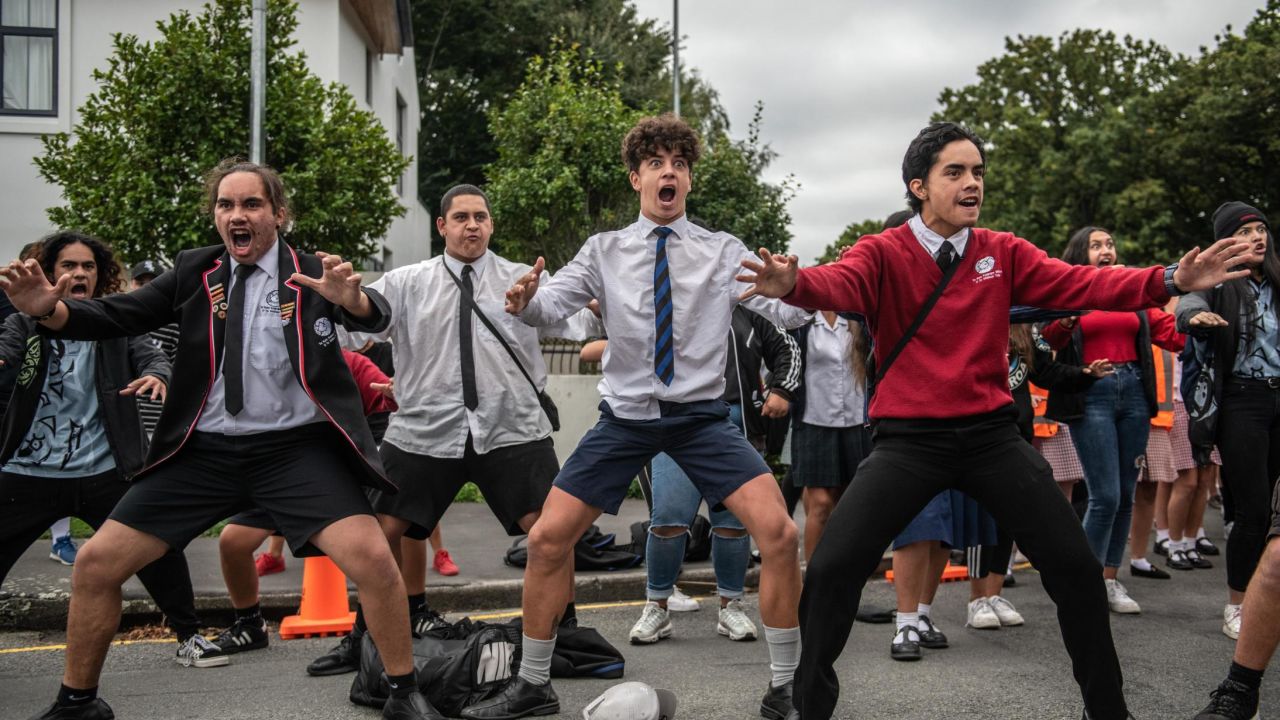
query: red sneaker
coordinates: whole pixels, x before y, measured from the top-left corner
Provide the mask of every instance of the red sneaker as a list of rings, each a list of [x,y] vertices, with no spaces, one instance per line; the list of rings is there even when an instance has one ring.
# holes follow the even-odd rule
[[[256,573],[260,577],[285,571],[285,562],[282,556],[278,557],[264,551],[256,557],[255,562]]]
[[[433,565],[435,569],[440,575],[447,576],[454,576],[459,573],[459,569],[450,556],[449,552],[444,549],[439,549],[434,558]]]

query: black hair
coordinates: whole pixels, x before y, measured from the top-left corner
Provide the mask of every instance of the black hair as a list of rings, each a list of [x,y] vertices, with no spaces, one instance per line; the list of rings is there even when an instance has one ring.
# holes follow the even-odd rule
[[[934,122],[920,131],[908,148],[902,162],[902,172],[908,205],[914,213],[919,213],[924,202],[911,191],[910,185],[913,179],[926,180],[931,169],[937,162],[941,150],[949,143],[960,140],[968,140],[976,146],[985,165],[986,161],[984,141],[972,131],[961,125],[950,122]]]
[[[1063,250],[1062,259],[1066,263],[1074,265],[1089,265],[1089,244],[1091,236],[1094,232],[1102,232],[1112,235],[1108,229],[1100,226],[1085,226],[1073,233]]]
[[[440,217],[445,217],[451,207],[452,202],[454,198],[468,195],[481,197],[484,202],[486,210],[492,214],[488,197],[479,187],[469,184],[460,184],[452,187],[443,195],[440,204]]]
[[[890,215],[884,222],[884,227],[886,230],[898,227],[908,222],[915,213],[910,210],[899,210]]]
[[[51,282],[55,281],[55,270],[57,259],[62,250],[68,246],[79,243],[89,248],[93,254],[98,275],[93,297],[100,297],[121,291],[121,268],[115,260],[113,250],[98,238],[73,230],[64,230],[48,235],[39,242],[40,254],[39,261],[42,269]]]
[[[254,163],[236,155],[222,160],[204,176],[205,192],[204,211],[212,215],[217,204],[220,185],[223,179],[232,174],[239,173],[249,173],[258,176],[263,184],[267,199],[272,207],[273,215],[283,212],[283,221],[278,228],[287,231],[293,219],[292,209],[283,180],[276,170],[264,164]]]

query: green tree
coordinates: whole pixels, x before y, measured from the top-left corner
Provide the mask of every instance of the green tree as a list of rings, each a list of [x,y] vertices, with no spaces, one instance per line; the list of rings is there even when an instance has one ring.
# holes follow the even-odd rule
[[[638,207],[619,156],[620,141],[643,113],[624,104],[617,69],[606,68],[589,50],[573,45],[554,48],[548,56],[530,59],[525,80],[510,102],[490,115],[490,128],[499,158],[485,169],[490,179],[488,189],[495,218],[495,246],[508,258],[530,262],[543,255],[552,270],[570,261],[589,234],[630,223]]]
[[[817,259],[817,263],[825,263],[837,261],[845,249],[853,245],[862,237],[867,235],[878,234],[884,229],[885,225],[884,219],[867,219],[849,224],[841,233],[837,240],[825,248],[822,255]]]
[[[791,175],[778,184],[767,183],[760,176],[776,158],[775,151],[759,139],[763,115],[763,104],[758,102],[745,140],[735,141],[730,138],[727,129],[716,131],[706,140],[703,157],[694,168],[693,189],[688,200],[688,214],[713,229],[726,231],[741,239],[752,249],[765,247],[776,253],[786,253],[793,236],[790,230],[791,217],[786,206],[800,186]]]
[[[99,87],[78,110],[79,121],[73,132],[44,137],[44,155],[35,159],[44,178],[61,186],[66,205],[47,210],[51,221],[60,226],[81,228],[109,240],[123,258],[170,257],[179,251],[218,241],[208,218],[202,215],[201,175],[226,155],[247,153],[249,141],[250,1],[215,0],[195,16],[183,10],[156,24],[163,37],[147,44],[130,34],[116,34],[107,67],[93,72]],[[291,242],[307,250],[321,249],[353,258],[369,255],[394,218],[404,212],[394,193],[395,183],[408,165],[373,114],[358,109],[349,92],[339,84],[326,86],[307,70],[303,53],[293,52],[297,5],[291,0],[269,0],[265,128],[265,161],[281,172],[290,190],[296,220],[288,236]]]
[[[1095,30],[1073,30],[1055,40],[1041,35],[1006,39],[1005,54],[979,66],[977,84],[943,91],[935,118],[963,122],[987,140],[988,166],[982,224],[1013,231],[1056,254],[1074,229],[1089,224],[1114,225],[1119,209],[1140,205],[1145,213],[1159,208],[1165,199],[1160,188],[1134,175],[1144,156],[1143,134],[1132,118],[1130,108],[1166,87],[1188,61],[1157,44]],[[1158,214],[1148,216],[1148,231],[1163,232],[1167,221]]]
[[[670,29],[638,16],[633,6],[623,0],[414,0],[412,8],[419,79],[421,126],[419,137],[419,194],[433,211],[446,189],[458,183],[486,184],[485,169],[499,158],[498,142],[485,117],[508,103],[526,78],[526,66],[533,58],[551,53],[553,37],[589,50],[604,67],[616,69],[617,89],[625,105],[632,109],[663,109],[671,107]],[[694,73],[682,73],[682,114],[707,136],[727,127],[727,119],[714,91]]]

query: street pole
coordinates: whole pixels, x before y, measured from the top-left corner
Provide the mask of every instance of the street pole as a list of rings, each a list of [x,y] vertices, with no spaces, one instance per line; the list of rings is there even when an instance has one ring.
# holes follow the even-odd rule
[[[251,82],[251,126],[250,159],[253,163],[263,163],[264,155],[263,127],[265,107],[266,59],[266,0],[253,0],[252,9],[251,50],[250,68]]]
[[[680,42],[679,25],[679,0],[673,0],[673,41],[672,45],[673,57],[673,111],[678,118],[681,113],[679,46]]]

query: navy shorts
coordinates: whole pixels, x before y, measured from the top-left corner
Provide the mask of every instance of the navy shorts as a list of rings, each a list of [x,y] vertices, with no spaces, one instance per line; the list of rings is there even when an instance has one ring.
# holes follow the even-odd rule
[[[737,427],[729,421],[729,405],[721,400],[687,403],[662,403],[662,415],[659,419],[633,420],[616,418],[606,402],[600,402],[601,415],[597,424],[586,433],[557,476],[554,485],[582,501],[607,513],[616,514],[631,482],[654,455],[664,451],[679,465],[711,507],[720,503],[745,483],[758,476],[771,474],[770,468]]]

